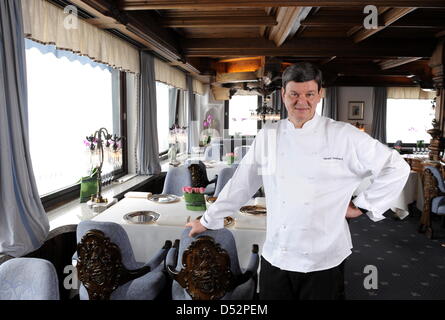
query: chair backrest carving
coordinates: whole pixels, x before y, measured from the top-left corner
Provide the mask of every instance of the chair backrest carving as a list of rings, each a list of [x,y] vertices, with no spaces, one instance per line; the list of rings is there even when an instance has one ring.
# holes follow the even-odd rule
[[[209,181],[207,175],[205,164],[200,161],[199,163],[193,163],[188,166],[188,169],[191,175],[192,185],[190,186],[195,187],[206,187],[209,183]]]
[[[90,300],[109,300],[112,292],[125,283],[129,281],[137,278],[150,271],[149,266],[133,271],[126,269],[122,262],[122,255],[119,247],[115,244],[100,230],[89,230],[82,238],[77,247],[78,260],[77,265],[78,277],[85,287],[88,293]]]
[[[176,272],[168,268],[170,274],[189,294],[195,300],[216,300],[221,298],[228,292],[234,289],[234,277],[230,268],[230,258],[227,252],[216,243],[212,237],[206,236],[201,236],[191,243],[191,244],[184,252],[182,257],[183,267],[180,272]]]

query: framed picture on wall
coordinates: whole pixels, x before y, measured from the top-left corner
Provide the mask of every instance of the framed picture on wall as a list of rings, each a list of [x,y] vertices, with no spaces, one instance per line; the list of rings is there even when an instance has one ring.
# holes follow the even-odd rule
[[[348,119],[351,120],[363,120],[364,118],[364,102],[362,101],[350,101],[348,104]]]

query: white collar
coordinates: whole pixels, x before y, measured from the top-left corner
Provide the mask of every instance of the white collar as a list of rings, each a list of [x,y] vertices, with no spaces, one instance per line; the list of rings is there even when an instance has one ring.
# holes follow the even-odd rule
[[[309,120],[304,123],[302,127],[303,128],[295,128],[294,124],[291,122],[289,118],[287,118],[287,122],[286,120],[288,130],[292,130],[296,132],[306,132],[311,130],[315,128],[320,119],[320,117],[316,112],[313,117]]]

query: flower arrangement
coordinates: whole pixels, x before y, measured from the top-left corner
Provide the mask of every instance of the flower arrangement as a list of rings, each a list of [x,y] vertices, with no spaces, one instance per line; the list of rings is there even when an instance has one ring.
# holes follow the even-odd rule
[[[203,126],[205,133],[200,141],[200,146],[203,146],[201,147],[208,145],[211,141],[211,133],[210,135],[211,130],[209,130],[212,126],[214,118],[210,113],[205,120],[203,122]]]
[[[206,119],[206,120],[203,121],[203,127],[206,129],[210,128],[212,125],[214,119],[212,115],[210,114],[209,114]]]
[[[185,193],[193,194],[191,193],[198,194],[204,194],[205,190],[205,188],[203,187],[183,187],[182,190]]]
[[[226,160],[228,165],[230,165],[234,163],[235,155],[233,152],[229,152],[231,153],[226,153]]]
[[[187,209],[193,211],[205,211],[206,209],[205,198],[204,196],[205,188],[201,187],[193,187],[187,186],[182,188],[183,191]]]

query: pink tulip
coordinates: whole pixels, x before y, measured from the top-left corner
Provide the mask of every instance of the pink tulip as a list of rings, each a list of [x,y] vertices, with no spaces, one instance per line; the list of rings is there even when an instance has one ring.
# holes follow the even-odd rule
[[[204,194],[205,193],[205,189],[206,188],[202,187],[200,188],[199,189],[199,193]]]
[[[192,193],[192,187],[184,187],[185,192],[188,193]]]

